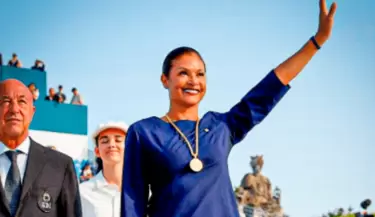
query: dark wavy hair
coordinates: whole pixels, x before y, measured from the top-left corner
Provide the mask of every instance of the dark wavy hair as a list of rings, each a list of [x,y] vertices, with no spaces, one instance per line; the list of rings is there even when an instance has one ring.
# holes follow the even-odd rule
[[[103,162],[101,158],[98,157],[97,156],[95,161],[97,165],[96,174],[100,172],[101,171],[103,171]],[[98,139],[100,138],[96,137],[95,140],[95,146],[98,147]]]

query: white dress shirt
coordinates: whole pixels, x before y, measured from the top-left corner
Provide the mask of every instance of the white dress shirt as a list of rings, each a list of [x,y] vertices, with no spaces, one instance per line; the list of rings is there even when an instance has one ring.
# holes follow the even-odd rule
[[[10,150],[14,151],[17,150],[21,152],[17,156],[17,164],[20,172],[21,178],[21,184],[23,181],[24,175],[25,173],[30,144],[30,138],[28,137],[15,149],[10,149],[2,143],[0,141],[0,174],[2,186],[5,186],[6,178],[7,175],[11,166],[11,162],[9,158],[6,156],[5,152]]]
[[[98,174],[88,181],[84,182],[80,184],[80,190],[82,205],[82,211],[83,217],[120,217],[120,211],[121,193],[116,185],[108,184],[103,175],[101,170]]]

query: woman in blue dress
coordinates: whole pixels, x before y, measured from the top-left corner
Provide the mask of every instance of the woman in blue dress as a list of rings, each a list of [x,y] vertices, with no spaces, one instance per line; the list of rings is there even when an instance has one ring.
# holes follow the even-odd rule
[[[235,217],[239,216],[228,169],[227,160],[230,152],[234,145],[241,141],[252,128],[263,120],[281,99],[289,89],[289,82],[297,76],[318,50],[328,39],[331,33],[336,6],[334,2],[328,12],[325,0],[320,0],[320,12],[319,27],[315,36],[311,37],[303,47],[291,57],[271,71],[236,104],[228,111],[223,113],[215,112],[208,112],[199,119],[198,112],[198,106],[206,92],[206,69],[204,61],[197,51],[188,47],[180,47],[170,52],[165,59],[161,79],[163,86],[169,91],[170,103],[170,108],[166,115],[162,117],[153,116],[139,121],[130,126],[126,139],[121,200],[121,217]]]

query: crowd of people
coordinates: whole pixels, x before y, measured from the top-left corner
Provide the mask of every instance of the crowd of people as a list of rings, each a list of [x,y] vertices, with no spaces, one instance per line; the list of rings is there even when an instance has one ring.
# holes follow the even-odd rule
[[[61,85],[59,85],[57,89],[58,89],[57,93],[56,90],[54,88],[50,87],[48,93],[49,94],[45,96],[44,100],[49,101],[53,101],[59,103],[65,103],[66,101],[66,96],[63,91],[63,86]],[[72,97],[70,101],[70,104],[81,105],[83,105],[83,99],[77,88],[72,88],[71,93],[72,91]]]
[[[56,88],[50,87],[47,94],[45,94],[44,100],[48,101],[52,101],[58,103],[67,103],[66,99],[66,96],[63,90],[64,90],[63,86],[59,85],[57,89],[57,93],[55,89]],[[72,95],[71,99],[68,103],[78,105],[84,105],[83,98],[76,87],[71,88]],[[13,53],[11,58],[8,62],[7,66],[10,67],[23,68],[23,65],[21,61],[16,53]],[[40,93],[38,88],[35,83],[29,83],[28,87],[32,93],[34,101],[38,100],[40,96]],[[29,68],[32,70],[45,71],[45,63],[41,60],[37,59],[32,67]],[[1,52],[0,54],[0,66],[3,65],[2,58],[3,58]]]
[[[6,65],[10,67],[23,68],[23,64],[22,63],[20,59],[19,61],[18,55],[15,53],[13,53],[11,58]],[[39,59],[36,59],[34,65],[30,67],[30,69],[35,70],[41,71],[45,71],[45,65],[43,61]],[[0,55],[0,65],[3,65],[3,58],[1,52]]]

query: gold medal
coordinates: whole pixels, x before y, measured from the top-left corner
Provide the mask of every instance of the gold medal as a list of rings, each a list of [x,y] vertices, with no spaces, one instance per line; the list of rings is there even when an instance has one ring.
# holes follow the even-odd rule
[[[168,121],[175,129],[180,135],[184,140],[189,149],[190,152],[193,158],[190,162],[189,165],[190,169],[195,172],[200,172],[203,168],[203,162],[198,158],[199,144],[199,119],[197,120],[195,132],[196,148],[195,154],[194,152],[191,144],[186,137],[181,131],[173,122],[169,117],[167,114],[166,116],[165,116]]]
[[[190,162],[189,165],[192,171],[193,170],[195,172],[199,172],[203,169],[203,165],[202,161],[197,158],[193,158]]]

